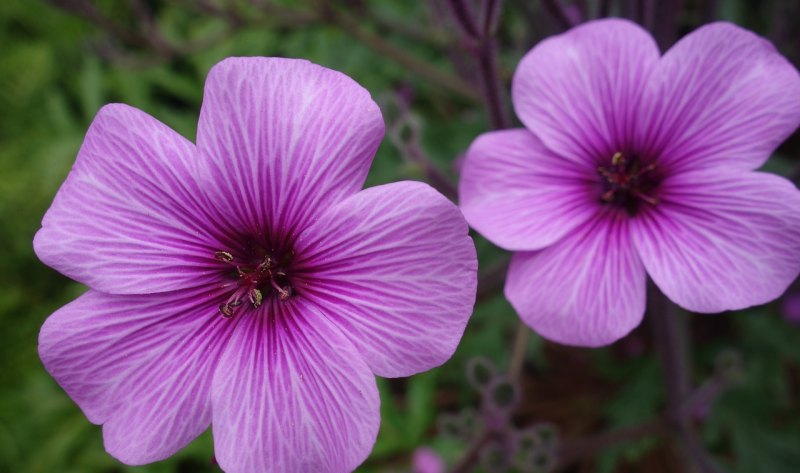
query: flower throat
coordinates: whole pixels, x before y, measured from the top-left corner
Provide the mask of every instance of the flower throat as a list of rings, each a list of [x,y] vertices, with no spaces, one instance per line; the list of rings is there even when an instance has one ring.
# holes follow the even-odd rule
[[[245,258],[238,258],[228,251],[218,251],[213,254],[215,259],[228,265],[231,270],[226,273],[232,281],[227,283],[222,287],[234,287],[233,291],[226,301],[220,304],[218,308],[221,315],[226,318],[232,318],[237,310],[244,304],[249,304],[254,308],[260,307],[267,297],[276,297],[283,302],[293,296],[293,289],[288,274],[294,252],[290,251],[279,253],[272,251],[267,251],[258,245],[253,245]]]
[[[600,199],[602,203],[613,205],[623,209],[631,216],[636,215],[643,203],[652,206],[658,205],[660,199],[653,195],[660,182],[657,165],[654,161],[644,166],[637,155],[627,156],[620,152],[613,154],[610,166],[602,166],[598,167],[598,173],[602,178]]]

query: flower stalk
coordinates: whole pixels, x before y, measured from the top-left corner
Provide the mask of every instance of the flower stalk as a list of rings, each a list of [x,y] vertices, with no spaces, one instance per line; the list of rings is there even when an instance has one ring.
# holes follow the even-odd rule
[[[685,316],[652,282],[649,287],[648,308],[658,355],[662,365],[666,396],[665,420],[673,442],[676,460],[682,463],[680,467],[681,471],[699,471],[703,473],[719,473],[724,472],[713,461],[710,454],[702,444],[691,424],[691,409],[685,406],[696,406],[697,402],[709,402],[722,390],[723,385],[714,382],[714,378],[699,389],[691,396],[691,376],[689,358],[689,332],[688,321]],[[696,402],[688,403],[693,398]]]
[[[449,0],[448,4],[455,20],[461,31],[465,45],[475,58],[478,70],[482,94],[492,128],[497,129],[502,129],[510,127],[510,122],[502,91],[502,82],[500,78],[496,54],[496,42],[494,38],[494,33],[502,8],[502,0],[484,0],[481,5],[480,23],[476,19],[463,0]]]
[[[564,31],[576,25],[572,21],[561,3],[557,0],[545,0],[541,3]]]
[[[412,115],[410,111],[410,99],[399,93],[395,95],[394,103],[397,108],[397,115],[394,120],[388,121],[387,130],[387,137],[398,150],[405,160],[419,167],[428,183],[450,199],[455,200],[458,194],[457,187],[447,175],[434,163],[423,149],[421,141],[421,130],[420,123]]]
[[[398,64],[414,73],[431,81],[446,89],[467,99],[474,100],[478,98],[471,86],[460,78],[444,71],[395,45],[387,41],[377,34],[363,28],[359,22],[347,14],[340,13],[329,1],[321,1],[321,15],[331,23],[339,27],[344,32],[376,52],[391,59]]]

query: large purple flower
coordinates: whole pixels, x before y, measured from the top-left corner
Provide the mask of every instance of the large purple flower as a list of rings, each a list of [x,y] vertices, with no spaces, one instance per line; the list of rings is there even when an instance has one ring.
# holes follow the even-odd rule
[[[452,355],[471,312],[476,288],[476,254],[459,209],[424,183],[403,182],[360,190],[383,133],[383,118],[368,92],[344,75],[298,59],[233,58],[214,66],[207,80],[195,146],[145,113],[124,105],[108,105],[99,112],[89,130],[72,171],[55,198],[33,243],[42,261],[90,287],[90,291],[48,318],[40,333],[40,355],[46,367],[93,423],[102,424],[106,450],[125,463],[141,464],[167,458],[212,425],[217,462],[228,472],[341,472],[353,470],[369,454],[379,426],[379,403],[374,376],[406,376],[440,365]]]
[[[464,165],[460,190],[461,206],[469,223],[494,243],[514,252],[504,293],[526,323],[547,338],[567,344],[600,346],[622,337],[639,324],[644,312],[647,274],[672,301],[694,312],[719,312],[764,303],[780,295],[800,270],[800,193],[788,180],[754,171],[800,124],[800,79],[796,70],[766,41],[731,24],[717,23],[697,29],[661,56],[651,36],[631,22],[613,19],[588,23],[540,43],[523,58],[513,80],[514,109],[527,128],[485,133],[471,145]]]

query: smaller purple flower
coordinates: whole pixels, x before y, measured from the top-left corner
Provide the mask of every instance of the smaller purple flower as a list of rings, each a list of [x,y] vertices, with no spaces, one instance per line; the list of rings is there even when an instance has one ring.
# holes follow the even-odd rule
[[[526,128],[487,133],[476,139],[467,152],[460,185],[461,206],[469,224],[497,245],[514,252],[504,292],[522,319],[545,338],[568,344],[599,347],[621,338],[639,324],[644,312],[647,275],[672,300],[688,310],[707,313],[739,309],[776,299],[797,276],[800,269],[800,193],[792,183],[778,176],[755,171],[800,124],[800,76],[768,41],[729,23],[714,23],[689,34],[661,57],[653,38],[637,25],[623,20],[609,19],[587,23],[540,43],[523,58],[514,76],[512,96],[517,113]]]
[[[94,424],[102,424],[105,450],[126,464],[140,464],[166,459],[212,425],[217,462],[226,472],[345,472],[354,470],[370,453],[380,423],[379,400],[374,376],[408,376],[446,362],[460,340],[474,303],[477,265],[475,249],[458,208],[425,184],[407,181],[361,190],[384,129],[381,113],[367,91],[345,75],[301,60],[270,58],[230,58],[213,67],[207,80],[195,145],[140,110],[118,104],[105,106],[93,121],[70,174],[56,196],[33,243],[43,262],[90,287],[89,291],[48,318],[41,330],[38,350],[46,368]]]
[[[427,447],[422,447],[415,450],[412,459],[412,473],[445,473],[445,464],[442,458],[433,450]]]

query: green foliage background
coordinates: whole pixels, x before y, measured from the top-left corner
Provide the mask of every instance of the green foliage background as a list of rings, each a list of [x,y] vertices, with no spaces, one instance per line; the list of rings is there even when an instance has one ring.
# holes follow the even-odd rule
[[[227,23],[188,6],[189,2],[150,2],[164,36],[176,45],[219,36],[217,40],[191,53],[161,59],[144,48],[123,48],[124,55],[113,59],[97,52],[106,34],[85,20],[39,0],[3,0],[0,11],[0,472],[179,472],[214,471],[212,439],[208,433],[170,460],[142,467],[123,466],[103,451],[100,427],[90,424],[43,368],[37,357],[37,331],[48,314],[86,290],[39,263],[30,244],[50,201],[69,170],[90,121],[102,104],[121,101],[142,109],[188,137],[194,138],[205,74],[214,63],[230,55],[299,56],[346,73],[369,89],[391,119],[393,91],[401,87],[413,89],[412,114],[421,122],[423,150],[454,177],[453,161],[488,124],[480,103],[446,89],[367,46],[340,25],[325,21],[294,25],[267,18],[226,33]],[[777,303],[734,314],[692,317],[694,375],[698,382],[711,374],[715,357],[723,350],[736,349],[745,363],[744,382],[721,396],[701,428],[705,442],[730,472],[800,472],[800,332],[779,316]],[[623,342],[600,351],[556,347],[533,336],[527,355],[523,383],[525,399],[514,421],[519,427],[537,421],[556,421],[567,437],[639,423],[657,414],[663,402],[659,369],[645,325]],[[373,452],[361,471],[408,471],[410,454],[421,445],[432,446],[452,463],[467,446],[438,432],[436,421],[440,414],[478,406],[478,397],[465,380],[464,371],[468,359],[484,355],[504,370],[518,319],[498,290],[480,300],[457,354],[443,367],[407,380],[379,381],[383,400],[381,432]],[[340,8],[370,31],[455,77],[454,67],[438,45],[447,39],[425,25],[430,15],[422,2],[391,1],[353,3],[358,11],[367,9],[426,37],[425,43],[383,31],[381,26]],[[664,446],[655,439],[616,447],[582,462],[574,471],[663,471]],[[507,79],[532,38],[550,33],[546,30],[532,31],[518,3],[509,1],[501,26],[501,65]],[[368,185],[405,179],[425,179],[421,168],[404,160],[398,149],[387,139],[378,152]],[[720,2],[719,15],[762,33],[768,29],[776,3],[739,1]],[[789,175],[795,167],[798,148],[796,136],[769,164],[769,170]],[[138,21],[124,2],[94,2],[126,27],[136,29]],[[476,235],[482,268],[488,268],[506,256]],[[797,44],[779,44],[786,54],[796,54]],[[544,15],[538,2],[529,2],[534,15]],[[691,18],[681,17],[685,28],[696,26]],[[298,7],[310,10],[315,2],[305,2]]]

